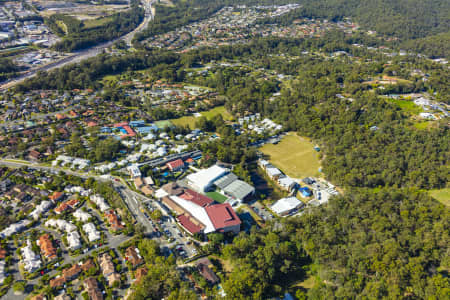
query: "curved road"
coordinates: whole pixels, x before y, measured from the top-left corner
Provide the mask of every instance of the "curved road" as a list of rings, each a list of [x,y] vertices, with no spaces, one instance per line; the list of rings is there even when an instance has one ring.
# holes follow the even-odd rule
[[[141,0],[144,7],[145,13],[144,19],[142,23],[132,31],[125,35],[108,42],[104,43],[88,49],[80,51],[60,60],[30,71],[18,77],[5,82],[0,85],[0,90],[8,89],[17,84],[36,75],[40,71],[47,71],[64,66],[65,65],[78,62],[88,58],[93,57],[101,53],[105,49],[111,46],[118,41],[123,40],[129,45],[131,45],[131,42],[135,34],[139,32],[148,27],[149,22],[153,20],[154,14],[154,9],[151,5],[157,0]]]

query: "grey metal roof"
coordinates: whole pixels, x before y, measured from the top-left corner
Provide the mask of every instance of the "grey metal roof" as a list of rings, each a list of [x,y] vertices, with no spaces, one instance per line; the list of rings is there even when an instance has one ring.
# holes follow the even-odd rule
[[[243,200],[241,199],[243,199],[250,194],[254,192],[255,188],[243,181],[239,180],[235,180],[230,184],[223,189],[224,192],[229,195],[237,199]]]
[[[233,182],[237,180],[238,178],[235,174],[230,172],[230,173],[216,180],[214,183],[218,188],[222,189],[222,190]]]

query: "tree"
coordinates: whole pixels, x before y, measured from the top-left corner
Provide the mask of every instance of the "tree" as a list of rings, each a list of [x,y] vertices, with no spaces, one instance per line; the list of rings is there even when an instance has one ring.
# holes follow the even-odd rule
[[[26,283],[23,281],[17,281],[13,284],[13,288],[14,292],[18,292],[23,293],[25,291]]]

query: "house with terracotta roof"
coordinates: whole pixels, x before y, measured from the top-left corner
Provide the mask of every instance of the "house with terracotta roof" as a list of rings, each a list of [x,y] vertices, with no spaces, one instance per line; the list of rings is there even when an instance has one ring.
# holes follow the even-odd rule
[[[124,226],[119,220],[117,215],[115,211],[111,209],[105,212],[105,217],[107,218],[112,230],[115,231],[116,231],[120,230],[124,228]]]
[[[60,276],[50,280],[49,284],[51,288],[57,288],[62,286],[66,283],[66,279],[62,276]]]
[[[63,276],[66,280],[66,281],[70,281],[73,280],[78,277],[79,274],[81,273],[82,269],[80,265],[76,263],[72,267],[64,269],[62,272]]]
[[[75,199],[71,199],[71,200],[66,201],[62,203],[56,208],[54,209],[55,213],[60,214],[63,212],[70,210],[72,210],[78,205],[79,201],[80,200]]]
[[[184,160],[178,159],[167,163],[166,164],[166,165],[170,171],[175,172],[179,171],[183,169],[184,169],[185,165],[183,161]]]
[[[33,161],[39,161],[43,157],[41,153],[35,150],[30,150],[28,154],[28,158]]]
[[[81,269],[86,272],[87,271],[91,269],[92,268],[96,268],[96,267],[93,261],[91,260],[93,259],[89,259],[87,260],[81,265]]]
[[[40,247],[42,255],[48,259],[52,260],[53,259],[57,258],[57,255],[56,248],[54,247],[49,235],[50,234],[45,234],[41,236],[37,242],[37,243]]]
[[[57,120],[62,120],[66,118],[67,118],[67,116],[63,114],[57,113],[55,116]]]
[[[133,246],[131,246],[127,248],[125,252],[125,259],[129,262],[130,262],[133,267],[133,268],[143,263],[143,260],[140,254],[139,255],[139,250],[135,247]]]
[[[57,191],[55,191],[51,196],[50,194],[49,199],[53,202],[55,203],[56,202],[62,199],[64,195],[64,193]]]

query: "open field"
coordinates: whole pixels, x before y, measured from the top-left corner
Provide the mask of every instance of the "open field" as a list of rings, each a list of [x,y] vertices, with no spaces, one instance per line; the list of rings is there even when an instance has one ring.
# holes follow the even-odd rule
[[[215,116],[221,114],[224,120],[230,120],[234,117],[228,112],[227,112],[224,106],[219,106],[207,111],[205,111],[200,113],[201,115],[206,117],[206,118],[210,119]],[[193,116],[186,116],[179,118],[170,120],[172,123],[178,126],[188,126],[192,129],[196,128],[195,127],[195,123],[197,120],[197,118]]]
[[[288,133],[277,145],[267,144],[260,149],[264,154],[269,156],[270,162],[290,177],[297,178],[302,178],[310,176],[316,176],[319,174],[318,170],[320,166],[320,162],[318,157],[318,153],[313,149],[314,145],[306,139],[298,136],[294,133]]]
[[[105,24],[112,21],[113,19],[113,17],[101,17],[103,18],[85,20],[84,22],[85,28],[90,28],[103,26]]]
[[[75,6],[71,6],[52,9],[45,9],[39,12],[44,17],[48,17],[54,14],[64,14],[72,16],[80,20],[96,19],[97,18],[111,15],[112,14],[129,9],[129,5],[103,5],[81,4],[76,4]]]
[[[181,126],[188,126],[192,129],[196,128],[195,127],[195,123],[197,119],[196,117],[192,116],[186,116],[176,119],[172,119],[171,121],[174,125]]]
[[[443,204],[448,207],[450,207],[450,188],[443,188],[445,189],[433,190],[429,191],[430,196],[431,196]]]
[[[218,106],[208,111],[202,112],[201,111],[202,116],[204,116],[209,119],[219,114],[221,114],[223,118],[225,121],[233,119],[232,115],[226,110],[224,106]]]

